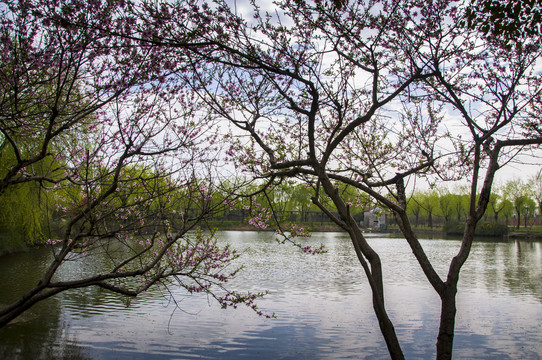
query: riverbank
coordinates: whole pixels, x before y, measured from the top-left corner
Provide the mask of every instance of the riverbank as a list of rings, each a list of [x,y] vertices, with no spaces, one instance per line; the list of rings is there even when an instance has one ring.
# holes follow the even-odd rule
[[[488,235],[484,235],[476,234],[476,237],[480,238],[501,239],[516,239],[525,240],[542,241],[542,229],[533,228],[521,229],[509,228],[508,234],[495,236]],[[461,234],[448,234],[441,228],[414,228],[415,233],[419,236],[429,236],[433,237],[444,236],[461,236]],[[393,229],[390,232],[400,231],[397,229]]]
[[[542,241],[542,229],[533,228],[521,229],[509,229],[509,234],[502,236],[490,236],[476,235],[480,238],[505,239],[516,239]],[[418,236],[426,238],[445,237],[449,236],[457,237],[457,234],[447,234],[442,227],[427,228],[423,227],[415,228],[413,229]],[[259,230],[248,224],[237,223],[233,224],[228,224],[222,221],[221,223],[213,224],[213,227],[219,230],[232,231],[255,231]],[[343,232],[344,230],[338,226],[333,224],[301,224],[311,232]],[[363,232],[380,233],[384,233],[402,235],[398,227],[389,227],[385,229],[362,229]],[[273,231],[271,228],[269,231]]]
[[[14,241],[12,241],[9,237],[5,235],[0,233],[0,256],[8,255],[9,254],[23,252],[27,251],[31,248],[30,247],[22,242]]]
[[[504,236],[484,236],[484,238],[510,240],[514,239],[536,241],[542,241],[542,229],[535,227],[530,228],[510,229],[508,234]],[[255,227],[246,223],[236,222],[209,222],[208,227],[225,231],[259,231]],[[428,238],[434,238],[451,236],[456,237],[458,235],[447,235],[442,228],[414,228],[415,232],[419,237]],[[343,232],[344,230],[338,226],[331,223],[325,224],[302,224],[311,232]],[[37,246],[32,246],[17,244],[17,246],[6,246],[6,242],[2,242],[3,246],[0,245],[0,256],[29,251]],[[362,229],[364,232],[396,234],[401,237],[400,230],[396,227],[389,227],[386,229]],[[274,231],[271,227],[268,231]],[[0,239],[2,238],[0,233]]]

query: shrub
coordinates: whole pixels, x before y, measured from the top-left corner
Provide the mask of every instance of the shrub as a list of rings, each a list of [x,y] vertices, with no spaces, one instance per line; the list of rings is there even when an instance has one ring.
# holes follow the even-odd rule
[[[475,235],[480,236],[490,236],[499,237],[508,234],[508,229],[507,225],[491,222],[485,221],[483,222],[479,222],[476,228]],[[462,235],[464,230],[464,223],[456,221],[448,221],[443,228],[444,232],[448,235]]]

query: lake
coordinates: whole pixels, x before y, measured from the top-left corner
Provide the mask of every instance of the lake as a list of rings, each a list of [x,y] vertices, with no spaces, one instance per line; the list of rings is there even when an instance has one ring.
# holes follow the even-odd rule
[[[387,359],[388,355],[372,309],[370,289],[345,233],[316,233],[307,241],[313,245],[325,244],[328,253],[320,255],[306,255],[292,246],[276,244],[273,232],[219,232],[220,241],[231,244],[242,254],[238,260],[247,267],[229,287],[242,291],[269,291],[269,295],[259,301],[260,310],[277,316],[274,320],[259,316],[245,308],[221,310],[218,304],[201,294],[189,295],[179,289],[170,289],[179,307],[173,305],[171,294],[155,289],[135,299],[117,295],[95,288],[69,291],[40,303],[11,324],[0,330],[0,359],[298,359]],[[499,242],[484,240],[475,242],[470,257],[461,273],[454,355],[458,359],[542,359],[542,243],[523,241]],[[369,240],[381,255],[384,269],[387,306],[407,359],[434,359],[440,308],[439,298],[429,285],[404,240],[380,234],[368,234]],[[46,248],[34,252],[8,255],[0,258],[0,303],[7,303],[33,284],[51,256]],[[461,244],[457,240],[432,239],[421,242],[442,275],[447,265]],[[84,271],[84,267],[74,261],[62,271],[63,277]]]

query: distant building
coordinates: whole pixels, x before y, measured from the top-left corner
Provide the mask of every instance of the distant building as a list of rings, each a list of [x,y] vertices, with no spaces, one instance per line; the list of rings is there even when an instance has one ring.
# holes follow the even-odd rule
[[[384,211],[378,207],[374,207],[374,208],[364,211],[363,226],[365,228],[384,230],[387,228],[386,215]]]

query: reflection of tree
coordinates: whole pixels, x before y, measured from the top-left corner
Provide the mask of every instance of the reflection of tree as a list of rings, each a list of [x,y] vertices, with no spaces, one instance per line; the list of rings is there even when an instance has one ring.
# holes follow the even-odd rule
[[[61,314],[62,305],[58,298],[53,297],[38,304],[32,309],[22,315],[9,325],[0,329],[0,358],[5,359],[21,358],[34,359],[53,359],[57,358],[86,359],[83,353],[83,349],[73,341],[69,340]],[[51,253],[44,251],[32,251],[34,252],[12,254],[8,256],[3,256],[0,265],[0,303],[8,303],[16,299],[23,294],[25,285],[37,282],[48,261],[52,260]]]
[[[500,292],[504,291],[514,296],[520,296],[527,295],[533,297],[542,303],[542,289],[540,285],[540,280],[542,277],[542,244],[538,242],[518,241],[513,243],[489,242],[479,243],[479,251],[482,251],[481,259],[475,264],[471,264],[475,269],[468,275],[474,277],[473,281],[477,283],[477,286],[487,286],[490,292]]]
[[[540,280],[542,277],[542,246],[541,242],[515,241],[515,257],[511,256],[509,257],[511,264],[507,268],[505,274],[506,283],[513,293],[527,293],[534,296],[538,301],[542,302],[542,289],[540,286]]]

